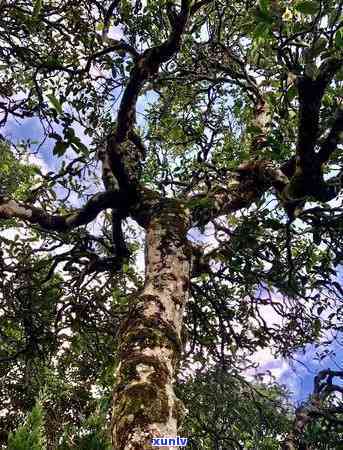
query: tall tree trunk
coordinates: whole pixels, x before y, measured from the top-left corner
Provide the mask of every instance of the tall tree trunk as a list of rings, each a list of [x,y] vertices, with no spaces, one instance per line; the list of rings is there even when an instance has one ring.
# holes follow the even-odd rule
[[[140,450],[151,449],[151,439],[160,437],[177,437],[177,427],[183,412],[182,402],[175,397],[173,386],[173,381],[182,350],[181,335],[184,308],[188,297],[190,270],[190,255],[186,236],[188,225],[188,214],[176,200],[164,200],[164,205],[149,221],[146,227],[146,268],[144,289],[132,300],[129,313],[121,325],[119,347],[119,366],[117,372],[117,383],[114,393],[112,432],[113,448],[117,450]]]

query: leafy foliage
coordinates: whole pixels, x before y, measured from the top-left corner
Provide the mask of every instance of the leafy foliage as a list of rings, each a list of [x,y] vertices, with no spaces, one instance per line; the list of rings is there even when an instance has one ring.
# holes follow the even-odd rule
[[[230,375],[221,369],[219,370],[197,375],[179,386],[181,397],[189,411],[186,417],[183,427],[184,434],[189,436],[189,445],[191,449],[208,449],[217,448],[234,449],[238,448],[268,450],[279,450],[282,438],[290,428],[290,422],[289,405],[287,405],[287,394],[282,387],[275,384],[266,385],[260,382],[247,383],[244,379]]]
[[[0,152],[1,156],[0,165],[0,187],[1,191],[0,195],[5,195],[9,196],[13,195],[20,200],[24,200],[28,198],[29,191],[35,183],[35,177],[39,171],[38,167],[33,164],[22,164],[20,152],[12,153],[14,152],[10,150],[8,142],[0,140]]]

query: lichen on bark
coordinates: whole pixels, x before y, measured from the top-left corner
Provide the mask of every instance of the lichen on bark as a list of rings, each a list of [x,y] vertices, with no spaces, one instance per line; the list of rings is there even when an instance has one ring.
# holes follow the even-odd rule
[[[173,387],[176,369],[181,356],[182,348],[181,332],[184,307],[187,301],[190,272],[190,252],[186,235],[189,224],[189,213],[182,203],[172,200],[164,199],[154,206],[150,219],[146,224],[146,262],[145,285],[132,301],[129,313],[121,325],[119,333],[119,347],[118,358],[120,362],[117,372],[117,384],[114,392],[112,434],[114,445],[117,450],[141,450],[150,449],[152,438],[177,435],[177,427],[182,418],[184,409],[181,401],[176,398]]]

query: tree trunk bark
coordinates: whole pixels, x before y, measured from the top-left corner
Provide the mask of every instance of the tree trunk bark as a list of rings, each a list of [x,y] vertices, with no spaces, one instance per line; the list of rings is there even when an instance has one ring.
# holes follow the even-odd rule
[[[190,272],[190,258],[189,245],[186,237],[189,219],[189,213],[176,200],[164,200],[146,226],[145,284],[143,290],[132,300],[129,313],[123,322],[119,334],[119,363],[113,401],[112,428],[113,450],[140,450],[151,449],[152,438],[177,437],[177,428],[183,414],[183,403],[175,397],[173,386],[175,372],[182,352],[181,333],[184,308],[188,297]],[[155,448],[167,448],[156,446]]]

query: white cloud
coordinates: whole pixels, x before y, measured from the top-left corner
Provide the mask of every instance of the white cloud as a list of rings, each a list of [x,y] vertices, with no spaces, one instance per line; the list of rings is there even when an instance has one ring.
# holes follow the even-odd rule
[[[45,173],[49,172],[49,168],[45,161],[38,155],[32,154],[30,154],[28,158],[29,165],[30,163],[39,167],[43,174],[47,174]]]

